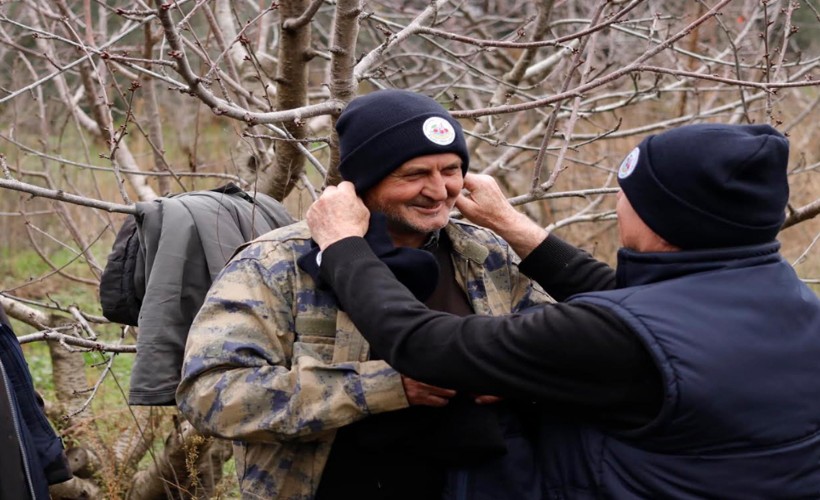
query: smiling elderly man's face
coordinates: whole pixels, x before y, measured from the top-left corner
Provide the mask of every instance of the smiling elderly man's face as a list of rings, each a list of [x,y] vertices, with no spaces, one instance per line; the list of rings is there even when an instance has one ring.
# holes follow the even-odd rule
[[[430,233],[442,228],[448,223],[450,213],[463,186],[463,176],[460,157],[454,153],[443,153],[417,157],[406,162],[364,194],[364,202],[370,210],[383,212],[388,218],[388,230],[394,243],[398,246],[420,247]]]

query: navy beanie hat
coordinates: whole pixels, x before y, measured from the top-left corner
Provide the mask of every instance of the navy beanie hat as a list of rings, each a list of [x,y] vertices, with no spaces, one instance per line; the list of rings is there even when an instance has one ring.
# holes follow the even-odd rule
[[[339,170],[343,179],[351,182],[355,185],[357,193],[362,194],[375,185],[407,161],[420,156],[451,152],[459,155],[462,161],[462,171],[466,174],[469,164],[469,158],[463,133],[460,124],[439,104],[432,98],[408,91],[391,89],[377,91],[353,99],[341,114],[336,124],[340,145],[340,159]]]
[[[696,124],[681,127],[644,139],[623,161],[618,172],[618,179],[623,192],[638,215],[651,229],[669,243],[683,249],[703,249],[756,244],[774,241],[785,219],[785,209],[789,195],[787,172],[789,145],[785,137],[769,125]]]

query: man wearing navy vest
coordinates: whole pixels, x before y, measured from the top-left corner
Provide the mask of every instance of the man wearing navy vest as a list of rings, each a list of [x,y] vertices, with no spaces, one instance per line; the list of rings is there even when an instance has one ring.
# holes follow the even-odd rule
[[[327,190],[308,212],[308,222],[324,256],[320,271],[373,349],[400,372],[424,382],[470,392],[537,399],[542,490],[546,498],[668,498],[777,499],[820,498],[820,301],[780,255],[776,237],[784,220],[789,191],[787,181],[788,141],[769,125],[698,124],[677,128],[644,139],[620,165],[617,209],[621,244],[616,271],[544,230],[512,207],[491,177],[468,175],[457,207],[472,221],[490,228],[506,239],[523,259],[519,268],[545,288],[560,303],[545,305],[530,314],[458,317],[429,310],[402,287],[362,240],[370,216],[347,182]]]

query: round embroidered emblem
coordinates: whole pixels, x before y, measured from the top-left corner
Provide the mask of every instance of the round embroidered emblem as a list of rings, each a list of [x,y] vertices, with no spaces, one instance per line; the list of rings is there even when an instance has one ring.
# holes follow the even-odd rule
[[[636,146],[622,162],[618,170],[618,176],[620,179],[624,179],[631,175],[635,169],[637,165],[640,153],[640,149]]]
[[[430,117],[423,122],[422,129],[425,137],[434,143],[442,146],[451,144],[455,139],[455,131],[453,125],[443,118],[439,117]]]

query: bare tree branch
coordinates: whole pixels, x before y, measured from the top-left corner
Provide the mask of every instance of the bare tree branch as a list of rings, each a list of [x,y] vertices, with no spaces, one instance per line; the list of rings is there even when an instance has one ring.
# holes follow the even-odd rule
[[[298,220],[324,186],[339,182],[339,145],[334,122],[353,97],[383,88],[407,89],[436,99],[460,121],[468,139],[471,170],[494,175],[512,203],[536,222],[608,262],[614,262],[618,247],[615,213],[615,172],[623,157],[645,136],[690,123],[770,123],[790,138],[789,211],[780,236],[781,251],[807,283],[816,283],[817,221],[820,210],[820,166],[813,124],[820,120],[820,52],[818,3],[789,0],[701,0],[572,2],[548,0],[449,1],[445,0],[297,0],[285,2],[178,0],[65,1],[29,0],[0,3],[0,148],[0,212],[8,271],[0,286],[0,304],[19,322],[26,353],[36,367],[51,362],[57,403],[49,401],[49,415],[61,424],[81,476],[54,495],[141,499],[238,496],[235,480],[217,485],[230,445],[192,434],[168,412],[143,412],[127,406],[121,361],[135,351],[138,329],[112,323],[99,313],[98,276],[123,218],[137,213],[133,201],[219,187],[230,181],[244,189],[277,195]]]

